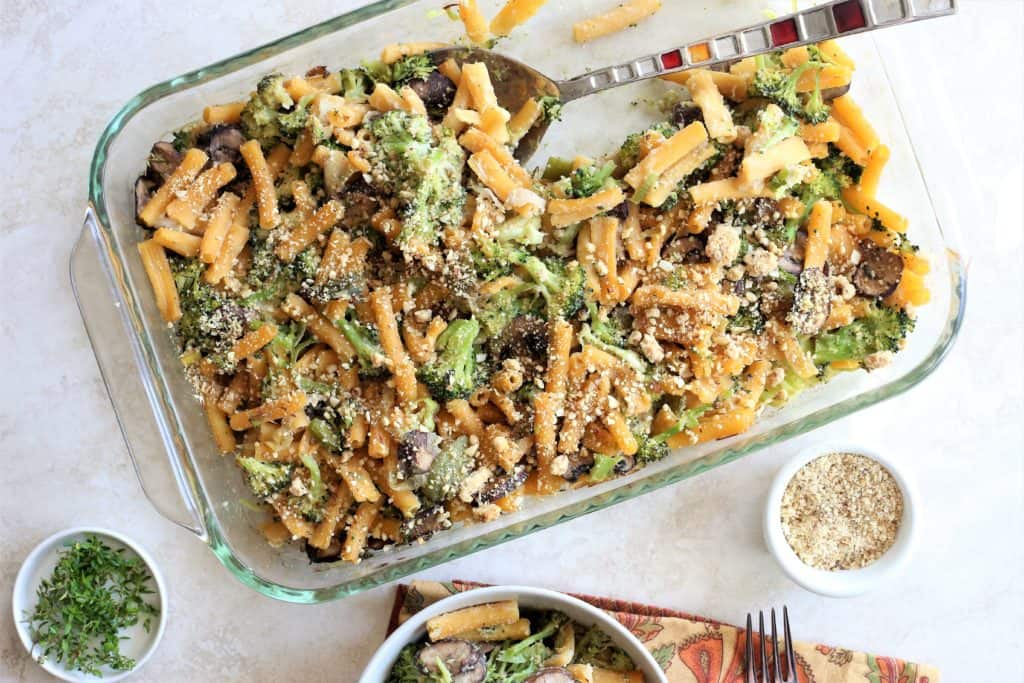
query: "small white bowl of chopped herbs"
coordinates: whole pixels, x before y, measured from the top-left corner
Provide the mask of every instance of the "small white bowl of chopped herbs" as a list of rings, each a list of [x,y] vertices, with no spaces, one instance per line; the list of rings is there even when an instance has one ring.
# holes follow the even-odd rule
[[[810,446],[784,465],[775,477],[768,495],[764,521],[764,536],[769,549],[785,573],[794,581],[808,590],[830,597],[851,597],[865,593],[900,571],[914,550],[916,498],[913,488],[896,464],[877,449],[854,443],[828,442]]]
[[[34,659],[50,674],[65,681],[118,681],[139,670],[155,650],[163,634],[167,615],[165,586],[156,565],[146,551],[125,536],[103,528],[77,527],[57,533],[40,543],[25,559],[15,581],[12,603],[14,620],[22,642]]]

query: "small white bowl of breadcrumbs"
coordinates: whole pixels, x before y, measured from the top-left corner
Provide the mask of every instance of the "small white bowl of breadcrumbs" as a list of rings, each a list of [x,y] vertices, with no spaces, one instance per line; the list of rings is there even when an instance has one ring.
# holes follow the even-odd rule
[[[764,523],[765,540],[773,555],[790,578],[808,590],[830,597],[851,597],[864,593],[899,571],[910,557],[915,533],[915,498],[912,488],[896,466],[875,449],[851,443],[820,443],[803,451],[780,469],[769,492]]]

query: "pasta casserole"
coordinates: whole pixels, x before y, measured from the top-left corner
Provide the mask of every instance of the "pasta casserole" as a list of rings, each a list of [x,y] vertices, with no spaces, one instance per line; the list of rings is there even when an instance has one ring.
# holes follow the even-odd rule
[[[389,45],[379,61],[335,72],[319,66],[300,76],[266,75],[244,101],[207,107],[201,119],[155,145],[136,187],[137,219],[147,234],[138,249],[161,314],[172,327],[218,448],[235,459],[253,494],[271,513],[262,530],[272,544],[301,540],[313,560],[358,562],[370,552],[426,538],[458,522],[489,521],[520,507],[524,495],[547,495],[620,476],[668,456],[671,450],[744,432],[766,410],[841,372],[883,367],[905,343],[916,307],[928,302],[927,262],[906,237],[907,220],[875,197],[889,152],[849,94],[829,97],[849,85],[855,65],[834,42],[739,61],[727,71],[694,70],[671,76],[676,97],[664,120],[628,137],[614,155],[548,160],[544,169],[527,170],[512,156],[517,142],[537,123],[560,115],[557,100],[539,97],[510,112],[498,101],[488,69],[481,63],[433,62],[434,43]]]

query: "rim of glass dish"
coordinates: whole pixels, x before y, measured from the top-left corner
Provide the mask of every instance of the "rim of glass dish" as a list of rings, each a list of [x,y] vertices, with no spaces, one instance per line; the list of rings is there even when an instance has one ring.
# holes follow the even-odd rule
[[[295,588],[268,581],[237,559],[213,516],[204,490],[194,484],[197,478],[190,448],[185,447],[182,465],[188,469],[189,490],[202,512],[201,520],[205,533],[199,534],[221,562],[242,583],[267,596],[284,601],[311,604],[345,597],[401,578],[414,573],[539,531],[676,483],[785,440],[813,430],[909,390],[930,375],[950,351],[961,329],[966,303],[967,274],[961,255],[947,248],[951,285],[951,301],[945,324],[930,354],[907,373],[881,386],[850,397],[771,430],[758,437],[714,453],[713,459],[683,463],[661,474],[641,479],[560,509],[536,516],[504,529],[496,530],[391,566],[384,567],[375,573],[333,586],[309,589]],[[112,118],[97,141],[89,173],[89,203],[103,232],[112,233],[106,207],[102,179],[109,147],[130,119],[155,101],[273,57],[285,51],[420,0],[379,0],[232,57],[153,85],[129,100]],[[158,418],[173,423],[180,434],[181,428],[162,382],[155,382],[151,376],[142,379],[157,386],[163,414]],[[139,371],[148,374],[158,365],[149,339],[143,334],[139,346],[146,365]],[[955,231],[945,229],[931,195],[927,182],[923,182],[939,231],[947,245]],[[135,297],[124,296],[132,317],[140,320],[144,317]],[[123,262],[121,250],[114,240],[104,239],[106,249]],[[915,167],[923,180],[927,177],[911,139]],[[905,117],[896,97],[900,120],[909,137]],[[886,80],[891,89],[891,81],[886,73]]]

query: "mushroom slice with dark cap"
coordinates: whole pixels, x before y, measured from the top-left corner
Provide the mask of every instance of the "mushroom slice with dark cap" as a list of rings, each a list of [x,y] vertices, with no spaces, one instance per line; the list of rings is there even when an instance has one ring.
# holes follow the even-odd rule
[[[831,286],[830,279],[821,268],[806,268],[800,274],[794,290],[794,298],[792,307],[787,315],[786,319],[797,334],[811,335],[817,333],[824,325],[829,315],[831,302]]]
[[[547,667],[537,671],[523,682],[526,683],[575,683],[576,679],[568,670],[562,667]]]
[[[339,538],[335,537],[330,540],[328,547],[321,549],[310,544],[307,539],[305,545],[305,551],[311,563],[331,563],[341,561],[342,544]]]
[[[151,180],[162,183],[175,171],[184,156],[169,142],[161,141],[154,144],[150,152],[148,159],[147,174]]]
[[[443,506],[438,505],[421,510],[412,518],[402,523],[402,533],[405,543],[428,538],[436,532],[449,528],[452,524]]]
[[[490,349],[493,355],[500,359],[517,358],[522,358],[542,360],[547,356],[549,333],[547,322],[538,317],[530,315],[521,315],[512,319],[509,323],[495,339],[490,342]]]
[[[872,297],[882,297],[887,296],[893,292],[899,284],[902,278],[904,263],[902,258],[899,254],[887,250],[869,241],[864,240],[857,246],[862,258],[853,277],[853,283],[857,291],[862,295]]]
[[[420,97],[428,111],[439,112],[446,110],[455,98],[456,87],[453,81],[438,71],[433,71],[425,78],[412,79],[408,83],[409,87]]]
[[[486,660],[480,648],[474,643],[464,640],[453,639],[425,645],[417,653],[417,664],[425,674],[438,674],[441,670],[439,664],[443,666],[451,676],[452,683],[482,683],[486,676]]]
[[[144,225],[139,218],[139,215],[151,198],[156,186],[154,182],[145,176],[141,176],[136,180],[134,188],[136,221],[141,225]]]
[[[417,430],[413,430],[404,434],[398,445],[397,454],[399,463],[405,476],[428,473],[435,457],[439,454],[439,438],[435,433]]]
[[[475,496],[476,502],[481,505],[491,503],[502,498],[520,487],[526,480],[528,476],[525,468],[517,467],[509,474],[491,479]]]
[[[205,147],[208,155],[214,164],[231,163],[237,167],[243,163],[239,148],[247,141],[239,126],[218,124],[202,134],[196,142]]]

